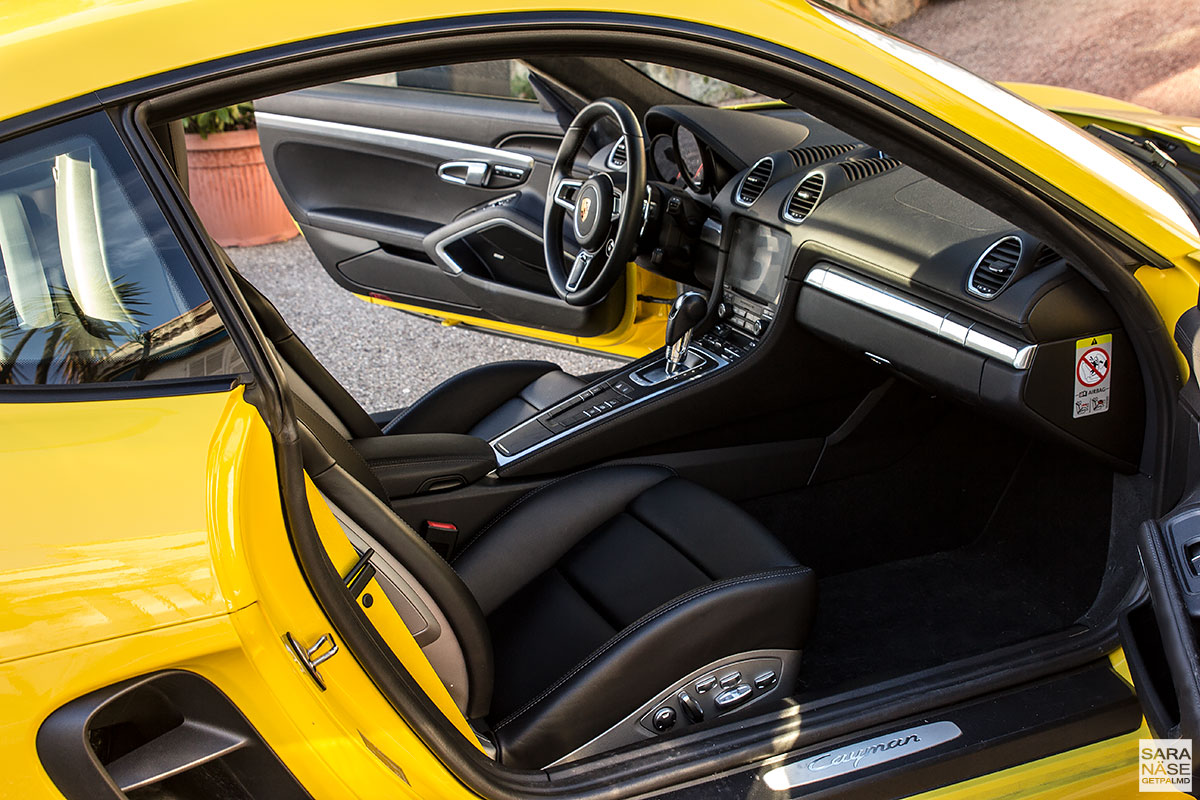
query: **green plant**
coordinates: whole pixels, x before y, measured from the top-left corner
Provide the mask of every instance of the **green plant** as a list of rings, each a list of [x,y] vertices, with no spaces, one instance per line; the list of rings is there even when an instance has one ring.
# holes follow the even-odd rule
[[[186,117],[184,121],[184,131],[190,133],[197,133],[204,139],[210,134],[236,130],[243,130],[255,127],[253,105],[252,101],[238,104],[224,107]]]

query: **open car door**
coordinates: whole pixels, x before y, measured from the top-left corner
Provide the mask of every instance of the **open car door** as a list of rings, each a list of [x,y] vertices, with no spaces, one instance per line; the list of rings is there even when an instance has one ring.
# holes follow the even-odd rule
[[[549,172],[565,127],[576,110],[517,61],[493,61],[398,72],[306,89],[257,101],[256,114],[265,160],[285,202],[324,268],[342,288],[379,302],[529,338],[557,341],[628,355],[622,348],[632,339],[638,288],[621,279],[603,300],[585,308],[568,305],[554,293],[544,266],[542,224]],[[569,260],[576,246],[569,236],[564,242]]]
[[[1137,533],[1137,548],[1148,586],[1148,598],[1123,613],[1119,631],[1127,662],[1150,729],[1158,739],[1184,739],[1194,765],[1195,745],[1200,742],[1200,485],[1195,474],[1190,474],[1181,502],[1162,519],[1143,522]],[[1200,387],[1196,382],[1200,363],[1200,308],[1194,307],[1182,316],[1175,330],[1176,341],[1191,363],[1191,375],[1179,398],[1187,416],[1182,423],[1187,429],[1190,456],[1194,459],[1200,439]],[[1193,776],[1189,787],[1177,786],[1196,797],[1197,787]],[[1155,770],[1174,769],[1167,760]],[[1140,782],[1156,777],[1139,773]]]

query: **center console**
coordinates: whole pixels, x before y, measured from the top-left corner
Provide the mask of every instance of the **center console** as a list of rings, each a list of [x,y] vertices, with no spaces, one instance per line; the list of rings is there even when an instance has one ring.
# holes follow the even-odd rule
[[[787,233],[744,218],[736,218],[726,275],[717,304],[715,325],[691,340],[682,363],[671,372],[663,349],[628,366],[547,409],[495,438],[490,443],[501,467],[657,397],[679,389],[698,378],[726,368],[752,352],[764,338],[775,319],[785,271],[791,255],[791,239]]]

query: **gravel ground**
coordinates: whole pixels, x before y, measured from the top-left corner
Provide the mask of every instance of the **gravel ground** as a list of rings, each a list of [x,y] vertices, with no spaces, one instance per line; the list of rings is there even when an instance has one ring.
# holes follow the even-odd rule
[[[443,326],[439,323],[363,301],[336,285],[321,266],[302,237],[284,243],[227,250],[240,271],[271,300],[312,352],[370,413],[408,405],[432,387],[463,370],[485,363],[513,359],[537,359],[555,362],[568,372],[579,375],[611,368],[617,362],[572,351],[485,334],[478,330]]]
[[[1138,103],[1165,113],[1200,116],[1200,1],[1184,0],[1167,3],[1131,0],[937,0],[894,28],[896,33],[990,79],[1050,84],[1089,91]]]

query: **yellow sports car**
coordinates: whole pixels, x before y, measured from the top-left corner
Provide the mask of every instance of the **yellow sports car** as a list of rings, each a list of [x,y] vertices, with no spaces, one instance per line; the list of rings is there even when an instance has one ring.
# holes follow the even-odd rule
[[[321,4],[219,0],[37,0],[0,15],[0,498],[0,797],[15,798],[1126,797],[1147,789],[1192,791],[1192,738],[1200,734],[1200,392],[1194,376],[1200,336],[1200,123],[1097,96],[1039,86],[997,86],[820,2],[543,3],[539,0]],[[182,119],[251,99],[269,174],[325,271],[363,299],[479,328],[625,357],[611,371],[575,376],[546,361],[502,361],[460,373],[409,405],[369,414],[314,356],[265,294],[206,233],[189,199]],[[403,340],[370,345],[404,354]]]

